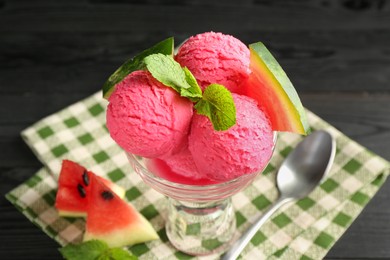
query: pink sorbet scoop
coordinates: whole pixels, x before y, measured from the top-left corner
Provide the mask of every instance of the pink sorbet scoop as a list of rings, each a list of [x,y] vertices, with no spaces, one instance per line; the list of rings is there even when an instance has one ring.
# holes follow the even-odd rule
[[[204,33],[196,35],[188,39],[179,49],[175,59],[183,66],[187,67],[193,74],[203,89],[212,83],[217,83],[223,85],[231,91],[236,93],[240,93],[240,85],[248,76],[250,72],[249,65],[249,59],[250,53],[248,47],[238,39],[232,36],[213,32]]]
[[[163,85],[152,77],[150,73],[146,71],[135,71],[127,76],[123,81],[117,84],[115,89],[110,97],[106,115],[107,119],[107,126],[111,136],[125,151],[141,156],[152,158],[173,153],[181,148],[186,141],[193,113],[193,105],[191,101],[180,96],[177,92],[170,88]]]
[[[209,119],[202,115],[194,114],[189,139],[189,148],[199,172],[206,175],[208,178],[219,181],[225,181],[236,178],[242,175],[256,172],[262,170],[266,165],[272,155],[273,145],[273,132],[268,119],[263,112],[258,107],[256,102],[249,97],[233,94],[237,112],[236,116],[237,120],[236,125],[225,131],[215,131]]]

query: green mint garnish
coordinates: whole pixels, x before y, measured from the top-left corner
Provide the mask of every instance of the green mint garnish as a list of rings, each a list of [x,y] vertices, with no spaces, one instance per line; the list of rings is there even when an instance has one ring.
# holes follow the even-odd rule
[[[172,56],[161,54],[152,54],[143,59],[147,69],[154,78],[166,86],[170,87],[177,91],[181,96],[189,98],[192,102],[196,103],[195,108],[199,114],[207,116],[211,121],[215,130],[220,131],[228,129],[236,123],[236,110],[232,95],[224,86],[217,84],[212,84],[207,87],[203,93],[192,73],[186,67],[182,68],[180,64],[174,60]]]
[[[187,67],[184,67],[183,69],[184,71],[187,83],[191,86],[189,89],[185,89],[185,91],[183,91],[189,99],[193,102],[197,102],[202,96],[202,91],[195,78],[193,75]],[[186,91],[190,92],[192,94],[187,94]]]
[[[215,130],[220,131],[226,130],[233,126],[236,122],[236,110],[233,98],[231,92],[221,85],[217,84],[210,84],[204,91],[202,99],[195,104],[195,108],[199,114],[205,115],[210,119]]]
[[[132,255],[127,251],[121,248],[110,248],[105,242],[98,240],[89,240],[91,241],[84,242],[80,244],[70,244],[64,247],[59,249],[60,252],[65,259],[70,260],[83,260],[87,259],[106,260],[134,260],[138,259],[136,256]]]
[[[166,86],[170,87],[177,91],[181,96],[189,98],[194,101],[202,97],[202,92],[200,88],[195,79],[188,69],[183,69],[178,62],[175,61],[172,56],[168,55],[160,54],[151,54],[144,59],[144,62],[148,71],[152,74],[153,77]]]
[[[173,55],[174,45],[174,41],[172,37],[165,40],[142,52],[131,59],[128,60],[115,71],[103,85],[103,96],[106,100],[110,96],[114,89],[116,84],[120,82],[128,75],[132,72],[146,68],[143,62],[144,58],[152,54],[161,53],[167,55]]]

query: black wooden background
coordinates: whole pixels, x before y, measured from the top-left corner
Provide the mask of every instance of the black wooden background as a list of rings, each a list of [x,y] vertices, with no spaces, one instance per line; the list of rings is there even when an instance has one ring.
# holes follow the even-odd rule
[[[352,138],[390,161],[390,0],[244,0],[240,1],[228,0],[207,1],[171,0],[166,1],[148,0],[71,0],[65,1],[35,0],[0,0],[0,193],[0,259],[61,259],[57,249],[58,245],[32,224],[7,201],[3,195],[35,173],[42,165],[18,136],[20,131],[36,121],[99,90],[105,80],[122,62],[136,53],[171,35],[179,42],[191,35],[212,30],[234,35],[246,43],[262,41],[268,46],[285,69],[301,95],[304,105]],[[351,259],[362,258],[390,259],[390,180],[389,180],[351,227],[329,252],[327,259]]]

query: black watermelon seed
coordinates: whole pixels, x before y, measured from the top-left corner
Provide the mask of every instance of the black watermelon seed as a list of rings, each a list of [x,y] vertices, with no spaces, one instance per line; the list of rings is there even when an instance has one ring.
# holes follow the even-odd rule
[[[89,177],[86,170],[85,169],[82,176],[84,184],[87,186],[89,185]]]
[[[78,191],[81,197],[84,198],[86,197],[86,192],[83,186],[79,183],[77,186]]]
[[[105,200],[110,200],[114,198],[114,196],[112,192],[108,191],[103,191],[101,194],[102,198]]]

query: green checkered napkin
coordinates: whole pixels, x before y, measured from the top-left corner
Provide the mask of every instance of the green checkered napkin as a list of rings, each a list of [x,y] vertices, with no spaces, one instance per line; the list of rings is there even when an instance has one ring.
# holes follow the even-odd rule
[[[164,215],[165,197],[145,185],[131,168],[124,153],[111,139],[105,126],[105,108],[107,104],[99,92],[94,95],[40,121],[22,132],[22,136],[45,166],[33,177],[7,194],[7,198],[27,217],[61,245],[82,240],[85,220],[78,218],[67,218],[59,217],[54,207],[54,203],[57,186],[56,182],[62,159],[68,159],[76,161],[98,174],[108,178],[126,188],[126,197],[152,224],[159,233],[161,240],[154,241],[129,247],[129,251],[143,259],[186,259],[190,257],[174,249],[166,237],[164,226]],[[309,197],[283,207],[262,227],[242,254],[244,259],[282,258],[287,259],[321,259],[346,230],[381,186],[389,173],[389,163],[365,149],[310,112],[308,111],[309,122],[314,130],[325,129],[335,137],[337,144],[337,152],[334,165],[327,179]],[[263,213],[276,198],[277,194],[274,183],[274,178],[277,168],[302,137],[294,134],[280,133],[274,155],[264,175],[255,180],[253,184],[233,197],[236,214],[238,232],[244,231],[258,215]],[[212,255],[201,259],[217,259],[218,255]]]

